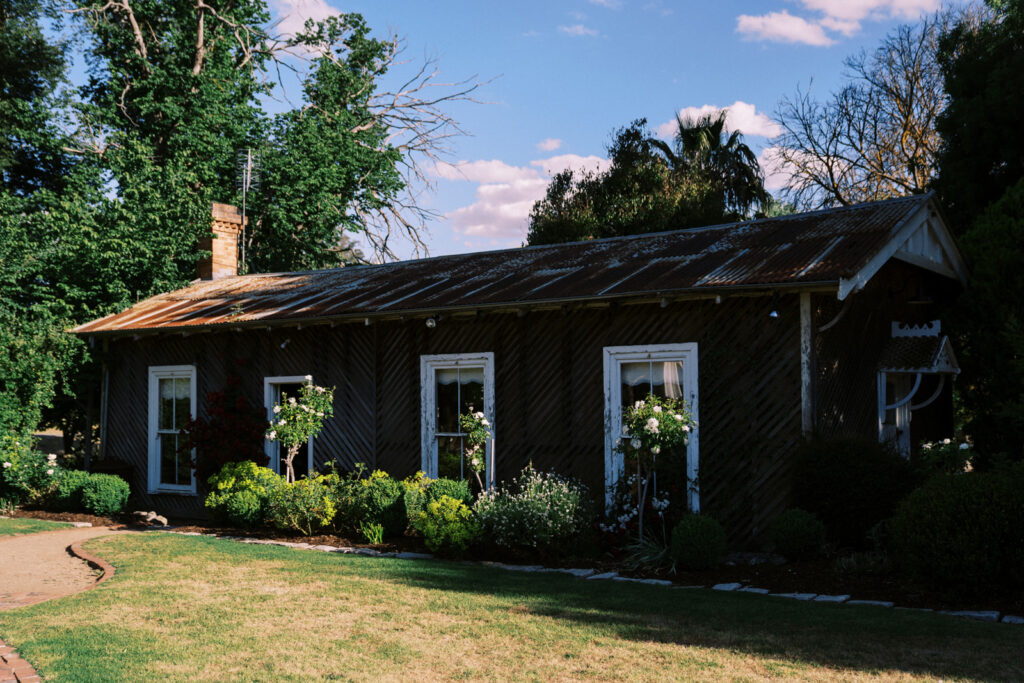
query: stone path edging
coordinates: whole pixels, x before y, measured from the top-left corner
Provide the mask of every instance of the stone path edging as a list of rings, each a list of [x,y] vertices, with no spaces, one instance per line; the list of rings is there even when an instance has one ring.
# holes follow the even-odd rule
[[[74,542],[68,548],[69,552],[87,563],[95,569],[102,572],[102,575],[93,583],[81,591],[82,592],[95,588],[101,584],[112,578],[116,571],[114,567],[103,559],[93,555],[83,549],[80,542]]]
[[[772,593],[768,589],[746,586],[741,583],[724,583],[711,586],[695,585],[676,585],[665,579],[645,579],[619,576],[617,572],[599,573],[591,568],[553,568],[540,565],[515,565],[489,561],[463,561],[464,564],[492,567],[508,571],[542,573],[561,573],[587,580],[606,580],[662,586],[677,590],[698,589],[708,589],[727,592],[735,592],[812,602],[856,606],[871,606],[909,611],[927,612],[975,620],[1008,624],[1024,625],[1024,617],[993,610],[936,610],[929,608],[913,608],[896,606],[894,602],[888,601],[852,599],[850,595],[833,595],[810,593]],[[199,532],[183,532],[165,528],[146,530],[190,536],[201,536],[251,544],[274,545],[296,549],[401,559],[436,559],[433,554],[409,552],[383,552],[367,548],[332,546],[213,534],[203,534]]]
[[[15,649],[0,639],[0,683],[37,683],[42,680],[32,665],[18,655]]]

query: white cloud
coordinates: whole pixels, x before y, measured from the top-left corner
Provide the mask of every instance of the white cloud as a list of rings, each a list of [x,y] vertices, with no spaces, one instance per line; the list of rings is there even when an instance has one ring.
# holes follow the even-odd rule
[[[792,15],[786,10],[757,16],[741,15],[737,18],[737,31],[749,39],[808,44],[816,46],[826,46],[836,43],[835,39],[827,34],[826,30],[849,37],[861,30],[863,21],[882,21],[892,19],[915,19],[924,13],[938,10],[942,0],[796,0],[806,11],[818,14],[808,18]]]
[[[464,180],[478,183],[475,202],[446,214],[455,232],[468,237],[508,241],[516,245],[525,239],[528,217],[534,203],[543,197],[552,175],[568,168],[594,170],[607,168],[608,160],[595,156],[583,156],[567,154],[531,161],[529,166],[513,166],[498,160],[462,162],[435,166],[435,175],[446,180]],[[503,246],[492,241],[491,246]]]
[[[679,115],[684,118],[696,118],[714,113],[722,109],[727,110],[726,121],[726,127],[731,131],[738,130],[746,136],[759,137],[775,137],[782,132],[780,127],[768,116],[761,112],[757,112],[755,105],[738,100],[732,104],[725,107],[719,107],[715,105],[692,106],[681,109]],[[655,133],[660,137],[666,139],[670,138],[675,134],[677,127],[676,121],[672,120],[661,124],[655,127]]]
[[[270,8],[279,21],[276,27],[278,33],[287,38],[291,37],[304,28],[305,22],[309,19],[320,21],[332,16],[339,16],[341,12],[328,4],[325,0],[271,0]]]
[[[536,144],[537,149],[541,151],[553,151],[558,149],[562,146],[563,142],[561,139],[553,138],[547,138]]]
[[[778,153],[780,148],[774,146],[763,149],[757,158],[760,166],[765,176],[765,188],[770,192],[775,192],[786,186],[789,176],[785,169],[784,164],[778,159]]]
[[[598,5],[610,9],[617,9],[621,8],[623,4],[621,0],[589,0],[590,4]]]
[[[595,37],[599,35],[599,32],[595,29],[587,27],[581,23],[568,26],[559,26],[558,30],[565,34],[578,37],[580,36]]]
[[[765,40],[777,42],[799,43],[816,46],[828,46],[835,42],[827,36],[820,25],[809,22],[803,18],[791,15],[784,9],[782,12],[773,12],[760,16],[740,15],[737,20],[737,26],[736,31],[753,40]]]

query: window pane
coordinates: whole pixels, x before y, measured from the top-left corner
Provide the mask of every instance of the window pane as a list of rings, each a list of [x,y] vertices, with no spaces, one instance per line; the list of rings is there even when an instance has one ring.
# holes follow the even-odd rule
[[[458,480],[463,478],[462,465],[462,437],[438,437],[438,476],[441,478],[448,478]]]
[[[160,461],[160,484],[177,484],[177,474],[176,469],[177,461],[175,452],[177,439],[175,434],[159,434]]]
[[[461,392],[460,413],[467,413],[471,411],[484,411],[484,392],[483,388],[484,376],[483,368],[477,367],[475,368],[462,368],[460,372]]]
[[[437,369],[435,374],[436,392],[437,432],[459,432],[458,421],[459,395],[459,369]]]
[[[176,454],[177,466],[177,479],[175,483],[186,486],[191,485],[191,453],[188,449],[184,449]],[[175,436],[176,442],[176,446],[181,446],[180,437]]]
[[[162,378],[158,380],[159,389],[158,394],[158,429],[174,429],[174,379],[170,378]]]
[[[658,397],[678,399],[683,398],[683,365],[681,361],[668,361],[666,362],[653,362],[652,367],[653,372],[652,385],[652,393]]]
[[[643,400],[651,391],[651,375],[650,371],[651,363],[647,361],[622,363],[620,367],[621,377],[621,399],[623,408],[632,407],[636,401]]]
[[[174,381],[174,428],[179,429],[183,428],[189,419],[191,414],[191,403],[190,378],[176,378]]]

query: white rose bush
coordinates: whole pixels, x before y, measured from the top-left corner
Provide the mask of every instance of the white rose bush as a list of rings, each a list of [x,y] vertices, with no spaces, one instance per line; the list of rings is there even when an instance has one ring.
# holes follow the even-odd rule
[[[465,433],[464,466],[475,475],[481,491],[486,488],[481,475],[486,470],[486,444],[491,438],[493,428],[483,412],[479,411],[474,412],[470,405],[470,412],[459,416],[460,430]]]
[[[633,508],[623,514],[631,519],[636,518],[638,526],[638,540],[643,540],[644,511],[650,504],[660,518],[670,503],[664,495],[655,497],[650,496],[658,460],[685,458],[689,439],[697,425],[686,405],[685,401],[648,395],[646,399],[635,402],[633,406],[624,410],[623,421],[624,438],[619,439],[615,447],[623,453],[629,478]]]
[[[47,455],[34,451],[31,445],[31,437],[23,436],[3,435],[0,439],[0,510],[12,509],[21,503],[38,503],[51,493],[56,484],[59,467],[56,462],[57,456],[52,454]]]
[[[315,438],[323,428],[324,421],[333,415],[333,401],[334,389],[313,385],[311,376],[306,376],[307,383],[300,388],[298,397],[290,397],[283,393],[281,402],[272,408],[273,415],[266,435],[269,440],[278,442],[287,449],[285,456],[286,472],[286,480],[290,483],[295,481],[293,462],[301,447],[311,437]]]

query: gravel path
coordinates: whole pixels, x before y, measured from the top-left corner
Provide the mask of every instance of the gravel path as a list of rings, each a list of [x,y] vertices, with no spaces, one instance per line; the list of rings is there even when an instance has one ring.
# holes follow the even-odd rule
[[[104,527],[75,528],[9,537],[0,541],[0,610],[11,609],[79,592],[86,589],[96,582],[98,575],[88,563],[72,555],[68,550],[69,545],[100,536],[132,532]]]

